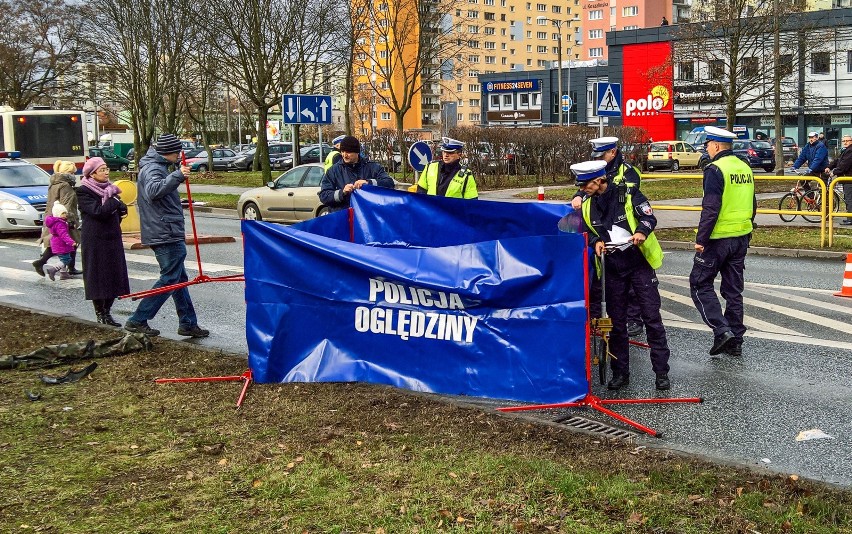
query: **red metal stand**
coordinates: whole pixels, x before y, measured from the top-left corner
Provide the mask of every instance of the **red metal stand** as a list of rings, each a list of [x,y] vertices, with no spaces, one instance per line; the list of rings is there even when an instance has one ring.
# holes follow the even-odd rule
[[[189,180],[186,179],[185,184],[192,228],[199,274],[194,278],[185,282],[150,289],[117,297],[120,300],[129,298],[133,301],[163,293],[167,293],[185,287],[202,283],[213,282],[245,282],[244,275],[232,275],[220,277],[210,277],[204,274],[202,266],[196,224]],[[181,151],[181,164],[186,165],[185,153]]]
[[[204,377],[176,378],[163,378],[155,379],[155,383],[161,384],[164,383],[186,383],[209,382],[220,382],[243,381],[244,383],[236,404],[237,408],[240,408],[245,398],[249,387],[253,381],[252,371],[250,369],[239,375],[226,376]]]
[[[496,410],[503,412],[510,412],[580,407],[587,407],[605,414],[618,420],[654,437],[662,438],[662,434],[651,428],[636,422],[605,407],[606,405],[627,404],[658,404],[681,403],[700,403],[704,401],[701,397],[681,398],[603,399],[593,394],[592,389],[591,340],[591,329],[587,320],[586,329],[586,376],[589,389],[582,399],[572,402],[523,406],[501,407]],[[586,291],[585,296],[588,309],[589,296],[588,259],[586,256],[584,274]],[[632,345],[649,347],[643,343],[630,341]]]

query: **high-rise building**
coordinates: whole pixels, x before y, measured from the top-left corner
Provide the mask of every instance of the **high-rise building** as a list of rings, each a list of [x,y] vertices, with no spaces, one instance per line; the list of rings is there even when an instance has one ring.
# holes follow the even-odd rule
[[[403,125],[404,130],[426,128],[438,131],[450,126],[478,125],[481,121],[481,91],[478,75],[498,72],[536,70],[551,67],[560,57],[559,43],[563,44],[560,58],[564,61],[581,59],[580,1],[471,0],[449,3],[438,0],[406,0],[388,1],[374,0],[369,20],[365,20],[356,51],[353,112],[356,131],[361,134],[397,127],[392,109],[384,104],[378,93],[389,95],[392,88],[399,88],[406,82],[405,75],[389,74],[376,64],[395,54],[398,64],[414,64],[412,58],[420,31],[414,26],[400,26],[400,12],[416,5],[420,12],[440,9],[444,12],[432,18],[436,39],[445,39],[443,48],[445,55],[432,62],[418,65],[422,70],[437,71],[413,100]]]

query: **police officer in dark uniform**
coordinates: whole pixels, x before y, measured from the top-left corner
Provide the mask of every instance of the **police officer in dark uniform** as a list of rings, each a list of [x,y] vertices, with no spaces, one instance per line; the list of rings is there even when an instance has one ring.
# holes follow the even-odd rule
[[[641,175],[637,169],[624,161],[623,154],[618,146],[619,137],[609,136],[588,140],[592,146],[591,157],[603,159],[606,163],[606,173],[609,184],[618,185],[623,181],[634,184],[637,189],[640,185]],[[631,286],[629,294],[627,313],[627,325],[628,333],[631,337],[641,335],[643,331],[643,323],[640,306]],[[593,276],[590,291],[592,317],[601,317],[600,300],[601,290],[599,281]],[[578,190],[572,201],[572,207],[576,210],[580,209],[582,201],[585,196],[582,190]]]
[[[735,356],[741,355],[744,332],[743,313],[744,266],[757,206],[754,188],[754,178],[750,167],[733,154],[731,147],[736,135],[724,129],[708,126],[705,130],[707,137],[707,150],[712,162],[704,168],[702,210],[696,237],[694,263],[690,276],[690,288],[692,299],[704,322],[713,329],[714,341],[709,353],[715,355],[723,352]],[[727,303],[724,314],[714,288],[714,279],[721,273],[721,294]]]
[[[614,186],[608,183],[605,160],[595,160],[570,166],[579,186],[587,194],[581,207],[583,230],[588,233],[590,246],[594,247],[596,255],[601,256],[607,242],[629,241],[634,245],[605,254],[606,274],[607,312],[613,324],[608,347],[614,357],[611,361],[612,377],[608,384],[608,389],[617,390],[629,384],[629,351],[626,313],[629,289],[633,287],[645,324],[652,366],[656,376],[655,387],[662,391],[670,388],[668,359],[670,354],[660,312],[661,302],[655,270],[662,265],[663,252],[653,232],[657,222],[649,202],[640,191],[627,181]]]

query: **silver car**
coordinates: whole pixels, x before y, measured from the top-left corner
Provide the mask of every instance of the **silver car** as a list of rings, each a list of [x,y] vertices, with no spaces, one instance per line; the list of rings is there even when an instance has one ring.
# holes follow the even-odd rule
[[[298,166],[285,172],[266,186],[249,190],[243,193],[238,200],[237,208],[243,219],[293,223],[328,214],[330,210],[319,201],[320,182],[324,174],[323,164],[319,163],[311,163]]]
[[[17,153],[0,153],[0,234],[13,232],[40,231],[43,223],[50,177],[44,170],[24,160],[17,159]]]

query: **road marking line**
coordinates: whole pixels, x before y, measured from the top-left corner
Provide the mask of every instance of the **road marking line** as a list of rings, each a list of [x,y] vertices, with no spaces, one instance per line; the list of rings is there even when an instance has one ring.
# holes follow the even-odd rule
[[[747,282],[745,285],[747,290],[754,287],[796,291],[829,295],[832,295],[836,290],[803,287],[801,286],[789,286],[752,282]],[[658,278],[662,280],[667,280],[674,283],[674,280],[689,280],[689,276],[680,275],[658,274]]]
[[[820,347],[825,347],[841,349],[852,351],[852,343],[832,340],[807,337],[791,336],[783,334],[764,332],[750,331],[745,332],[744,337],[749,338],[765,339],[775,341],[780,341],[805,345]],[[666,327],[680,328],[691,330],[711,332],[711,329],[702,323],[701,324],[688,322],[684,323],[678,322],[666,323]]]
[[[202,270],[209,272],[213,272],[230,271],[242,273],[243,269],[242,267],[220,264],[211,263],[202,261]],[[159,266],[155,257],[131,253],[125,253],[126,260],[129,262],[140,263],[150,265]],[[188,258],[184,265],[187,270],[198,271],[197,262]]]
[[[23,293],[19,292],[10,290],[0,289],[0,297],[13,296],[17,295],[21,295]]]
[[[14,271],[14,274],[10,274],[6,277],[20,280],[38,280],[43,278],[32,269],[17,269],[6,267],[0,267],[0,272],[5,272],[10,273]],[[159,275],[146,272],[128,269],[128,277],[133,280],[148,281],[159,279]],[[72,280],[79,280],[82,284],[82,277],[78,278],[72,278]],[[29,260],[22,260],[22,263],[30,264]]]
[[[744,305],[756,307],[768,310],[800,320],[812,323],[816,325],[836,330],[845,334],[849,333],[851,327],[848,323],[820,316],[812,313],[762,301],[744,296],[743,301]],[[688,280],[669,280],[672,284],[688,288],[689,284]],[[797,301],[797,297],[791,297],[787,300]]]
[[[746,315],[743,319],[743,323],[748,328],[764,332],[797,336],[809,337],[804,334]],[[665,290],[659,289],[661,297],[683,304],[690,306],[694,306],[693,300],[689,297]]]

